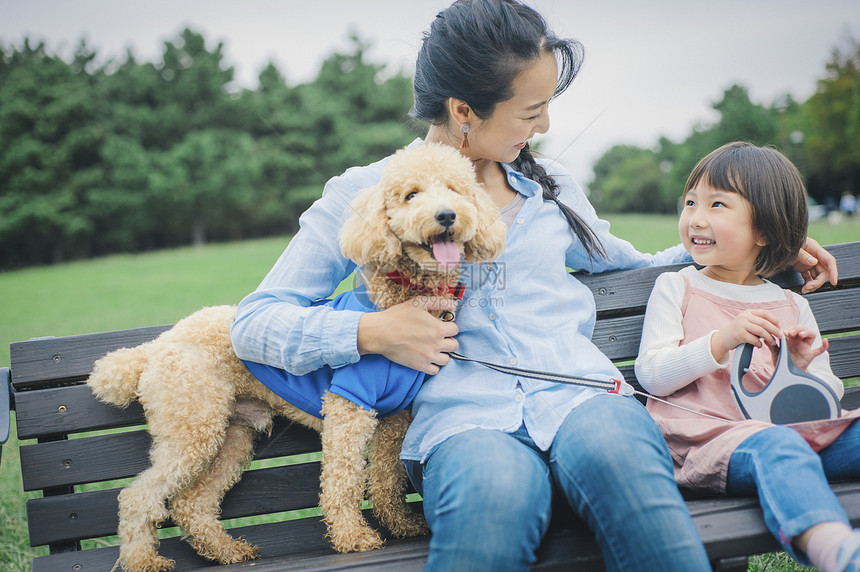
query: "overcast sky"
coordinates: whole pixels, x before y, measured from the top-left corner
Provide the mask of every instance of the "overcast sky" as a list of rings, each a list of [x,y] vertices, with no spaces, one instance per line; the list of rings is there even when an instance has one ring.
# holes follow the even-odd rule
[[[653,145],[661,134],[680,141],[695,124],[714,121],[712,105],[733,82],[746,86],[754,102],[767,104],[787,93],[802,101],[812,94],[834,47],[843,46],[848,35],[860,40],[860,0],[724,0],[705,2],[689,0],[611,1],[533,0],[526,2],[542,13],[559,36],[578,38],[586,47],[586,65],[570,89],[550,106],[552,129],[544,138],[543,152],[564,163],[584,186],[592,179],[591,164],[613,144]],[[323,59],[337,49],[346,49],[351,30],[373,45],[368,58],[411,74],[421,36],[437,12],[450,4],[450,0],[248,0],[229,2],[221,0],[156,0],[130,2],[119,0],[0,0],[0,43],[20,45],[24,37],[45,41],[51,50],[69,55],[83,37],[103,57],[123,58],[127,48],[132,48],[139,61],[159,61],[164,41],[174,39],[185,26],[203,34],[210,48],[224,41],[227,62],[235,67],[238,82],[254,88],[259,71],[273,60],[291,85],[312,79]]]

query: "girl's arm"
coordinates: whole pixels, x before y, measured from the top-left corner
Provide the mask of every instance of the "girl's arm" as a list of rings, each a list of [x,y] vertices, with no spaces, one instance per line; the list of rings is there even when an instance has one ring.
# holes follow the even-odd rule
[[[714,361],[710,351],[710,338],[714,332],[681,346],[684,335],[682,324],[681,301],[684,295],[685,285],[682,276],[676,273],[663,273],[656,281],[647,305],[639,351],[635,364],[636,377],[644,389],[655,396],[669,395],[701,377],[729,364]]]

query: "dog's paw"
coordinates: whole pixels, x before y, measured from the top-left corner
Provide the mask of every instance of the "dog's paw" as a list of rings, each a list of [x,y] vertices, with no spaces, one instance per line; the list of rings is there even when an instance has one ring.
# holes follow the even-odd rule
[[[379,534],[369,527],[363,526],[359,528],[341,532],[330,531],[329,538],[334,549],[342,553],[367,551],[381,548],[384,543]]]
[[[186,539],[199,555],[209,560],[224,564],[235,564],[259,558],[260,554],[260,548],[250,543],[243,537],[234,539],[221,529],[218,534],[205,540],[199,537],[190,537]]]
[[[252,544],[243,538],[239,538],[233,542],[229,550],[220,556],[217,560],[222,564],[231,564],[244,562],[256,559],[260,557],[260,548]]]
[[[394,536],[400,538],[426,535],[430,532],[423,515],[408,510],[408,514],[403,514],[399,515],[396,521],[390,524],[389,529]]]
[[[132,559],[124,559],[120,561],[121,568],[125,572],[172,572],[176,561],[157,555],[146,558],[145,560],[141,559],[136,560]]]

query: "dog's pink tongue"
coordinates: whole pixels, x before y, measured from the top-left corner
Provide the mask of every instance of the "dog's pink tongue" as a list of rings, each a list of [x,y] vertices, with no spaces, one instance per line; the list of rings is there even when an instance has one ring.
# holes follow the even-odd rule
[[[435,260],[441,265],[446,268],[450,268],[456,266],[460,260],[460,254],[456,245],[453,241],[444,239],[432,240],[432,250]]]

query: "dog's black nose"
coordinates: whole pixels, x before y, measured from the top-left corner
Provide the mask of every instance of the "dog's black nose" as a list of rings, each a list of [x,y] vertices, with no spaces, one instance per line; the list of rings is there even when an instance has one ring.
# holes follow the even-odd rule
[[[454,224],[456,218],[456,214],[453,210],[445,209],[446,210],[441,210],[436,213],[435,218],[439,224],[447,229]]]

